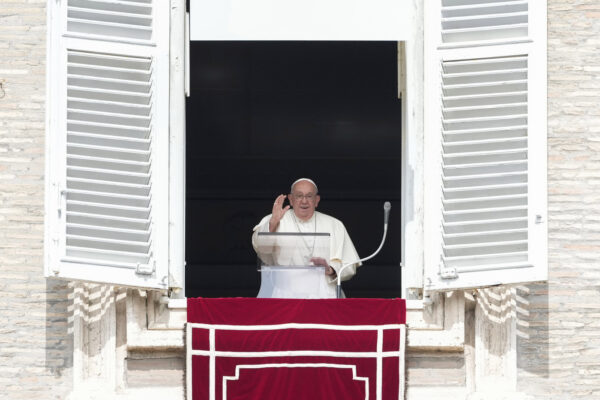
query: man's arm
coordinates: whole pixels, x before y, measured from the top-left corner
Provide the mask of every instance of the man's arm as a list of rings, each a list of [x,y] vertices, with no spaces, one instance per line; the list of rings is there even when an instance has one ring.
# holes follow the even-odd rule
[[[276,232],[281,220],[290,207],[290,206],[283,207],[283,203],[285,200],[285,195],[280,195],[274,200],[272,213],[261,220],[260,223],[253,228],[252,243],[255,251],[259,252],[257,240],[258,234],[260,232]],[[273,250],[262,248],[260,252],[264,254],[270,254]]]
[[[360,258],[345,227],[341,221],[337,220],[335,226],[335,231],[332,240],[332,244],[334,253],[330,262],[336,271],[336,274],[340,275],[340,270],[345,264],[353,263],[344,269],[340,276],[342,281],[348,280],[354,276],[356,272],[356,268],[360,266],[361,262],[357,262]]]

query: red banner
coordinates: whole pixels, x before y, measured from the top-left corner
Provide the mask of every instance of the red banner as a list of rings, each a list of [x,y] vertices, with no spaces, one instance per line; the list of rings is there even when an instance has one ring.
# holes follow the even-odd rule
[[[231,298],[227,299],[188,299],[187,351],[188,399],[238,399],[402,399],[404,390],[405,301],[401,299],[333,299],[315,300]]]

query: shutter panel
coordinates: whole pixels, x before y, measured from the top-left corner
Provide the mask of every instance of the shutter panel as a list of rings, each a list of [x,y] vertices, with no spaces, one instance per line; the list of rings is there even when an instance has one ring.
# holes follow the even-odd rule
[[[169,53],[169,3],[158,0],[141,0],[122,2],[103,0],[64,0],[60,2],[49,2],[48,129],[46,256],[46,275],[70,279],[152,288],[166,288],[168,284],[168,173]]]
[[[445,290],[544,280],[547,279],[546,242],[546,134],[545,1],[536,1],[534,6],[527,1],[437,0],[426,5],[425,114],[425,260],[426,290]]]

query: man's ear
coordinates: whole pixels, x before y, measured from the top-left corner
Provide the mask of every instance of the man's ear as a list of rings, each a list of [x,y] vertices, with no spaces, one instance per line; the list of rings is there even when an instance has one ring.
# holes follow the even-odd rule
[[[320,195],[317,194],[315,198],[315,209],[318,205],[320,200]]]
[[[288,201],[291,207],[292,203],[292,194],[288,194],[287,197]]]

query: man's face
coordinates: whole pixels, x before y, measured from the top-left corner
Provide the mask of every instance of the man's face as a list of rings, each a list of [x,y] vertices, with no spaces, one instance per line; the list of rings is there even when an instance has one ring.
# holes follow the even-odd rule
[[[307,220],[311,218],[320,200],[320,196],[316,193],[316,189],[314,185],[307,181],[299,181],[292,189],[292,193],[287,196],[297,218],[303,220]]]

